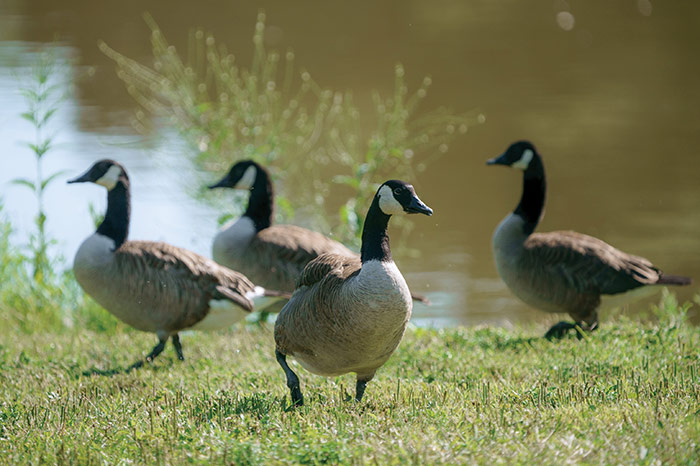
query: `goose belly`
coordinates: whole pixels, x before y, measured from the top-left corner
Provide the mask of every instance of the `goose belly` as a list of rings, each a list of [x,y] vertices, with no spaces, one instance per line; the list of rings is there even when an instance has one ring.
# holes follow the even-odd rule
[[[168,312],[163,309],[163,303],[161,299],[154,299],[149,295],[134,294],[128,291],[134,283],[125,283],[125,280],[115,277],[108,273],[108,269],[96,270],[90,272],[80,269],[75,269],[75,275],[78,282],[86,293],[110,313],[127,324],[141,331],[154,332],[165,330],[172,330],[177,320],[175,315],[167,317]]]
[[[362,374],[373,374],[375,370],[384,364],[399,345],[411,315],[412,301],[407,284],[393,262],[370,261],[364,264],[359,274],[348,281],[337,296],[336,305],[325,313],[323,331],[313,335],[313,354],[294,354],[295,358],[309,371],[320,375],[333,376],[351,372]]]
[[[494,253],[498,274],[514,295],[522,301],[532,307],[550,313],[565,313],[570,312],[571,308],[570,304],[578,302],[577,296],[569,290],[562,290],[554,283],[550,283],[547,277],[536,277],[532,270],[525,270],[517,261],[517,256],[504,253],[495,248]]]
[[[137,270],[129,270],[118,266],[116,255],[112,250],[113,242],[104,236],[96,234],[86,240],[79,249],[74,260],[74,272],[76,279],[85,292],[109,312],[127,324],[139,330],[151,332],[180,330],[188,320],[198,320],[196,316],[206,314],[206,302],[202,307],[195,289],[179,289],[176,279],[166,274],[161,274],[146,267],[141,267]]]
[[[295,359],[308,371],[315,374],[325,376],[336,376],[353,372],[361,375],[372,374],[387,361],[399,345],[405,330],[405,325],[399,325],[393,329],[384,328],[379,332],[366,333],[363,340],[350,343],[341,339],[329,339],[328,344],[315,347],[313,354],[299,353],[294,354]]]
[[[232,302],[227,300],[212,300],[209,301],[209,311],[203,319],[190,327],[195,330],[215,330],[229,327],[235,323],[245,318],[249,313]]]
[[[605,311],[621,307],[635,302],[650,296],[660,291],[663,285],[650,285],[642,286],[629,291],[612,295],[602,295],[599,310]]]

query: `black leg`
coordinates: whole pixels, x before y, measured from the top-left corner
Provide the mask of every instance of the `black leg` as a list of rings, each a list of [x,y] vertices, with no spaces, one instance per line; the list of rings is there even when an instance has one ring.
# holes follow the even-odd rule
[[[181,362],[185,360],[182,350],[182,346],[178,334],[175,334],[171,337],[173,345],[176,351],[178,358]]]
[[[365,380],[357,380],[356,385],[356,392],[355,399],[356,403],[361,401],[364,394],[367,383],[367,381]]]
[[[550,328],[546,333],[544,337],[549,340],[556,339],[560,339],[566,335],[569,330],[577,328],[575,324],[570,322],[561,321]]]
[[[550,339],[558,339],[562,338],[567,334],[569,330],[573,329],[576,331],[576,335],[579,340],[584,336],[583,332],[591,332],[597,329],[599,324],[595,321],[592,325],[585,322],[580,322],[574,323],[561,321],[550,328],[545,335],[545,338]]]
[[[300,389],[300,384],[298,376],[291,370],[286,361],[286,356],[281,353],[277,350],[275,350],[276,359],[285,372],[287,381],[287,385],[290,390],[291,397],[293,406],[303,406],[303,396]]]
[[[163,339],[159,339],[159,343],[155,346],[151,352],[145,359],[146,362],[152,362],[163,350],[167,341],[167,337]],[[141,368],[144,364],[144,360],[139,360],[127,369],[127,372],[134,369]]]

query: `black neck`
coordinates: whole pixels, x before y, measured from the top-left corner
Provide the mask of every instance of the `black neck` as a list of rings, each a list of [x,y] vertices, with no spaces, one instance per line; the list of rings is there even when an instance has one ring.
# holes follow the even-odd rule
[[[539,155],[535,154],[523,176],[523,192],[519,203],[514,212],[525,220],[524,231],[527,235],[531,234],[535,229],[543,214],[546,192],[546,180],[543,165]]]
[[[377,197],[375,197],[368,211],[365,221],[362,234],[361,259],[362,263],[374,260],[379,260],[384,262],[388,262],[392,260],[390,248],[389,237],[387,233],[387,228],[390,217],[381,210],[379,206]]]
[[[254,183],[250,190],[250,195],[248,205],[244,215],[252,219],[258,232],[271,226],[272,222],[274,207],[273,198],[274,200],[274,191],[268,174],[263,168],[258,166],[256,172],[256,178]]]
[[[130,215],[130,201],[129,184],[128,180],[120,178],[115,187],[108,191],[108,196],[107,211],[103,221],[97,229],[97,233],[111,238],[115,244],[115,250],[119,248],[126,240],[128,234]]]

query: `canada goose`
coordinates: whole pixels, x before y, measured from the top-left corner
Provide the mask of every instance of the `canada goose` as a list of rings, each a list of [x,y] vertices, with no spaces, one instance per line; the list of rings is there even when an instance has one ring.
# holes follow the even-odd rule
[[[355,399],[360,402],[367,382],[373,378],[376,370],[386,362],[401,340],[412,309],[412,300],[406,282],[392,259],[387,228],[391,215],[407,213],[421,213],[432,216],[432,210],[418,198],[412,186],[400,181],[390,180],[380,186],[367,213],[362,235],[361,258],[333,254],[324,254],[310,262],[305,268],[290,301],[284,306],[275,323],[276,359],[285,372],[293,405],[304,405],[298,377],[288,366],[285,356],[293,356],[307,371],[324,376],[335,376],[351,372],[357,375]]]
[[[598,311],[615,307],[654,291],[654,285],[688,285],[692,281],[688,277],[665,275],[647,259],[625,253],[596,238],[571,231],[558,231],[546,233],[533,233],[543,214],[546,190],[545,174],[542,159],[531,142],[520,141],[511,145],[502,156],[486,161],[488,165],[506,165],[523,171],[523,190],[521,199],[515,210],[500,223],[493,236],[493,247],[498,273],[514,294],[526,303],[547,312],[568,313],[576,323],[560,322],[548,330],[545,338],[560,337],[574,327],[590,332],[598,327]]]
[[[156,333],[159,341],[145,360],[150,362],[162,352],[170,336],[179,359],[184,360],[178,332],[187,328],[210,330],[229,326],[253,310],[253,301],[280,294],[253,285],[244,275],[221,266],[213,261],[190,251],[161,242],[127,241],[130,216],[130,183],[125,169],[117,162],[105,159],[97,162],[83,175],[68,181],[68,183],[91,182],[104,186],[108,191],[108,202],[106,215],[94,234],[88,237],[79,247],[74,260],[74,274],[81,287],[100,304],[119,319],[139,330]],[[141,360],[131,368],[143,365]]]
[[[360,259],[358,255],[339,242],[331,239],[320,233],[292,225],[272,225],[274,206],[274,192],[269,174],[265,168],[251,160],[245,160],[234,164],[227,175],[208,188],[230,188],[250,191],[248,206],[242,217],[227,224],[214,238],[212,256],[218,263],[242,272],[257,284],[283,291],[291,292],[295,289],[297,280],[308,263],[322,254],[328,253]],[[428,304],[428,298],[412,293],[413,299]]]

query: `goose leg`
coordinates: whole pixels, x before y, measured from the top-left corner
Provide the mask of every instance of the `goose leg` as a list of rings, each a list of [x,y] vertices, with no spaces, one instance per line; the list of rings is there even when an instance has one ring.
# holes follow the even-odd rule
[[[359,403],[362,399],[366,388],[367,383],[373,379],[375,373],[367,374],[366,373],[362,375],[358,375],[356,381],[356,389],[355,402]]]
[[[149,355],[145,358],[145,361],[149,363],[153,361],[164,349],[167,341],[167,336],[163,337],[159,337],[159,341],[157,345],[153,349]],[[127,370],[128,371],[135,369],[140,368],[144,365],[144,360],[141,360],[140,360],[130,366]]]
[[[182,350],[182,346],[178,334],[175,334],[171,337],[173,345],[176,351],[178,358],[181,362],[185,360]]]
[[[361,401],[365,391],[366,385],[368,381],[364,380],[357,380],[356,385],[356,392],[355,399],[356,403]]]
[[[552,326],[545,335],[545,338],[550,339],[558,339],[562,338],[567,334],[569,330],[573,329],[576,331],[576,335],[579,340],[583,338],[583,332],[592,332],[598,328],[598,322],[596,321],[591,324],[583,321],[574,323],[562,321]]]
[[[567,334],[569,330],[576,328],[576,324],[570,322],[562,321],[554,325],[548,330],[544,336],[547,340],[557,339],[561,339]]]
[[[291,370],[286,361],[286,356],[284,355],[276,349],[275,353],[277,361],[286,373],[287,385],[290,390],[291,397],[293,406],[303,406],[303,396],[300,389],[300,384],[298,376]]]

